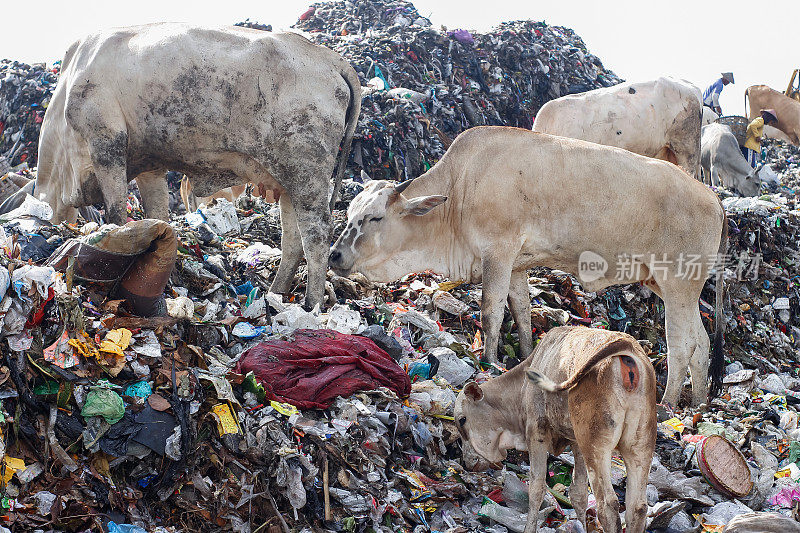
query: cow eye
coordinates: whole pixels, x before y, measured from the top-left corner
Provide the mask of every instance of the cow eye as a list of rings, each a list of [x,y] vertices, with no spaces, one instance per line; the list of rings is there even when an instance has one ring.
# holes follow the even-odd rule
[[[382,220],[384,218],[382,217],[371,217],[370,220],[370,222],[378,222]]]
[[[467,420],[466,417],[461,417],[458,421],[460,426],[462,426],[463,427],[466,423]]]

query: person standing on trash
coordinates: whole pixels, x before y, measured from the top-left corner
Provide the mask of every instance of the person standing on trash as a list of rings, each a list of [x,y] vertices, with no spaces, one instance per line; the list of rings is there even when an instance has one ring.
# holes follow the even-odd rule
[[[769,109],[761,110],[760,116],[751,121],[748,126],[746,132],[746,139],[744,149],[744,155],[751,167],[755,168],[761,159],[761,142],[763,135],[765,125],[770,125],[775,126],[777,123],[777,116],[775,110]]]
[[[734,77],[732,72],[725,72],[720,75],[723,76],[709,86],[703,94],[703,105],[709,107],[718,114],[722,116],[722,110],[719,101],[719,97],[725,85],[730,83],[734,83]]]

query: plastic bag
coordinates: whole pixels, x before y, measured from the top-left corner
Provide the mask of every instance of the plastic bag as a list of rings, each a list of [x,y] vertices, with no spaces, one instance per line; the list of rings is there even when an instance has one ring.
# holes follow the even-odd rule
[[[439,361],[439,365],[437,375],[448,382],[452,386],[458,388],[470,378],[474,374],[475,370],[470,364],[459,358],[453,350],[443,347],[438,347],[430,350],[429,355],[436,357]]]
[[[512,472],[506,471],[504,476],[503,493],[503,497],[505,501],[509,506],[514,508],[521,512],[529,510],[529,490],[528,485],[523,482]]]
[[[204,216],[206,222],[214,232],[220,235],[225,235],[233,233],[239,234],[240,228],[235,206],[229,201],[218,197],[214,205],[200,209],[200,213]]]
[[[97,386],[91,389],[87,395],[81,414],[83,417],[88,418],[95,416],[101,416],[110,424],[114,424],[121,420],[124,415],[125,409],[123,400],[117,393],[105,387]]]
[[[337,331],[344,334],[354,334],[360,332],[364,327],[361,322],[361,314],[345,305],[337,304],[331,308],[328,314],[327,328]]]
[[[108,524],[108,533],[147,533],[147,531],[141,527],[129,524],[117,524],[111,520]]]

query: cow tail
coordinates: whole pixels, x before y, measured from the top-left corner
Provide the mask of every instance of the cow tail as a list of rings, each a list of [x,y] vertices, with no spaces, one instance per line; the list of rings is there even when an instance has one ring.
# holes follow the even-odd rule
[[[715,327],[713,348],[709,371],[711,379],[711,396],[716,397],[721,391],[724,366],[724,334],[725,318],[723,314],[725,258],[728,247],[728,219],[723,210],[723,225],[717,260],[716,271],[715,304],[715,312],[714,323]]]
[[[631,351],[635,348],[630,340],[626,339],[619,339],[610,343],[599,350],[579,369],[571,376],[566,380],[559,384],[557,384],[539,372],[532,370],[527,370],[527,376],[529,380],[542,389],[549,392],[558,392],[571,389],[575,386],[600,362],[623,351]]]
[[[352,67],[347,62],[343,61],[346,66],[341,73],[349,88],[350,94],[350,101],[346,115],[345,133],[337,160],[337,164],[334,179],[334,185],[329,207],[332,212],[340,190],[352,142],[360,113],[361,103],[361,86],[357,75]]]

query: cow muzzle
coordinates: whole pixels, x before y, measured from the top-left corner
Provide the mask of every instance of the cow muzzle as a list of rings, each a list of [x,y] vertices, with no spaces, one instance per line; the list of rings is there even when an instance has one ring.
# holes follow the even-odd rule
[[[353,263],[352,258],[348,261],[345,255],[350,255],[341,252],[337,247],[333,247],[330,252],[328,265],[338,276],[346,276],[350,274],[352,269]]]

